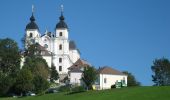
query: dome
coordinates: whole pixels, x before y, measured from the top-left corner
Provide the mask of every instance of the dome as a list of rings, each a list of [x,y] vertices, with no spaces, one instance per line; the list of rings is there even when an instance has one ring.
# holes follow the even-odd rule
[[[35,23],[35,19],[33,15],[32,15],[30,19],[31,22],[26,25],[26,30],[31,29],[38,29],[39,31],[39,28],[37,24]]]
[[[60,19],[59,23],[57,23],[56,28],[57,29],[64,28],[68,28],[67,24],[64,22],[64,16],[62,14],[59,19]]]

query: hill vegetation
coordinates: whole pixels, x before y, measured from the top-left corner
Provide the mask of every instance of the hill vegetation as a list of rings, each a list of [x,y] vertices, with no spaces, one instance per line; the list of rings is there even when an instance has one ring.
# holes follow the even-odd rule
[[[44,95],[40,96],[29,97],[15,98],[1,98],[0,100],[169,100],[170,96],[170,88],[169,86],[157,87],[151,87],[147,86],[149,87],[132,87],[128,88],[114,89],[110,90],[96,91],[91,91],[85,92],[74,94],[61,93],[49,94]]]

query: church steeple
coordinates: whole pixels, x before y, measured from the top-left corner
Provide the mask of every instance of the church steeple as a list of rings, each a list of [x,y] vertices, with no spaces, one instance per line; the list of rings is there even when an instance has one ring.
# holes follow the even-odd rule
[[[65,28],[68,29],[68,27],[64,20],[65,20],[63,13],[64,9],[63,11],[63,5],[61,5],[61,16],[59,18],[60,21],[59,22],[58,24],[57,22],[56,29],[61,29]]]
[[[32,4],[32,16],[30,18],[30,23],[27,24],[26,29],[27,30],[31,29],[35,29],[39,30],[39,28],[37,24],[35,23],[34,10],[34,6]]]

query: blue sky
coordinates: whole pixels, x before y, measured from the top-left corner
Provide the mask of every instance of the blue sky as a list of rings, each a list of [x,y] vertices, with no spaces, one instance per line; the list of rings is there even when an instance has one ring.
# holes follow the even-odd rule
[[[170,0],[26,0],[1,0],[0,3],[0,38],[4,38],[8,37],[13,39],[17,41],[20,47],[22,47],[21,39],[25,33],[25,27],[28,22],[31,15],[31,5],[34,4],[35,6],[35,15],[36,21],[39,27],[42,34],[44,33],[46,28],[50,31],[54,32],[54,29],[60,15],[60,5],[63,4],[64,6],[64,15],[70,31],[69,35],[71,40],[75,40],[77,45],[80,50],[82,58],[88,60],[92,64],[97,67],[107,65],[112,67],[121,71],[126,70],[134,74],[138,80],[144,85],[152,85],[151,76],[152,72],[150,68],[155,58],[160,58],[165,57],[170,59],[170,6]]]

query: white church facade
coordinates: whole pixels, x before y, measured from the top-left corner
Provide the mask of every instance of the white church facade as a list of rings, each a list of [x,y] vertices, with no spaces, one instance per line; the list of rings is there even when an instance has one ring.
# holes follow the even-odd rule
[[[65,19],[63,15],[63,12],[61,12],[61,16],[59,18],[59,22],[56,24],[54,33],[46,31],[43,35],[40,33],[38,25],[36,23],[35,18],[33,12],[32,15],[30,18],[30,22],[26,25],[25,34],[26,32],[25,39],[25,48],[27,49],[29,45],[37,43],[41,46],[41,51],[42,56],[46,61],[50,68],[53,63],[58,73],[63,75],[68,73],[68,68],[79,59],[80,59],[80,54],[76,46],[74,41],[69,40],[69,34],[68,27],[65,21]]]

